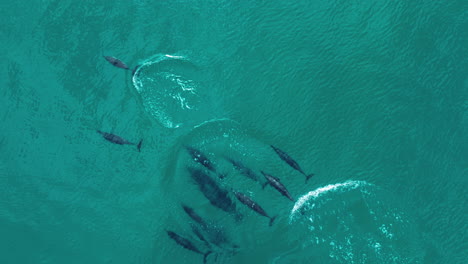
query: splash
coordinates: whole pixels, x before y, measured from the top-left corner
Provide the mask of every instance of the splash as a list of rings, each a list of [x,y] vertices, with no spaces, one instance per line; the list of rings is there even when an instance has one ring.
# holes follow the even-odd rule
[[[421,241],[414,222],[402,204],[398,204],[393,194],[373,184],[363,181],[350,180],[343,182],[331,184],[310,191],[298,199],[289,215],[289,223],[292,228],[301,230],[302,247],[311,247],[311,257],[318,262],[327,262],[331,260],[337,263],[418,263]]]
[[[201,86],[202,75],[198,66],[193,63],[190,59],[182,55],[156,54],[142,62],[135,70],[132,79],[132,83],[136,90],[141,96],[145,110],[157,120],[162,126],[170,128],[177,128],[187,123],[196,123],[200,121],[205,114],[204,110],[208,104],[205,97],[201,91]]]

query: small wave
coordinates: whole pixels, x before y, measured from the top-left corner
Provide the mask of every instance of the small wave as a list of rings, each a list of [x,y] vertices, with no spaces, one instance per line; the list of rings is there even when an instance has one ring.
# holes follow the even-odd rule
[[[323,187],[318,188],[300,197],[294,205],[293,209],[292,209],[290,217],[292,217],[300,208],[306,204],[309,200],[318,198],[320,196],[328,192],[344,191],[358,188],[358,187],[366,185],[372,185],[364,181],[357,181],[349,180],[345,182],[327,185]]]
[[[289,223],[292,228],[303,231],[302,236],[303,240],[302,247],[314,247],[313,255],[318,258],[332,259],[338,263],[407,263],[413,259],[418,259],[420,250],[420,238],[416,227],[410,216],[394,197],[392,192],[365,181],[348,180],[344,182],[330,184],[311,191],[300,197],[291,211],[289,218]]]
[[[133,83],[137,89],[141,89],[141,82],[138,77],[141,72],[142,69],[165,60],[171,59],[189,61],[187,57],[180,55],[160,54],[155,54],[149,58],[144,60],[137,66],[132,78]]]
[[[201,123],[194,126],[194,128],[197,128],[202,127],[206,125],[212,124],[220,122],[223,122],[232,123],[236,125],[238,125],[240,124],[236,121],[229,118],[215,118],[208,120],[204,121]]]

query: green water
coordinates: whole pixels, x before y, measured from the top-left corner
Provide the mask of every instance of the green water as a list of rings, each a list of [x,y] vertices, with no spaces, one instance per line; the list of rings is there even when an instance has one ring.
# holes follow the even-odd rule
[[[444,1],[172,1],[42,1],[2,1],[1,6],[0,141],[0,263],[203,263],[203,256],[180,247],[165,233],[167,229],[191,240],[201,252],[209,248],[192,233],[190,226],[194,221],[185,214],[180,204],[186,204],[227,235],[228,245],[211,246],[214,253],[207,257],[207,263],[463,263],[468,260],[467,227],[468,117],[468,1]],[[242,220],[211,205],[191,177],[187,167],[204,169],[191,159],[184,146],[190,145],[202,150],[226,178],[215,182],[229,193]],[[280,178],[297,202],[293,203],[270,187],[263,187],[237,172],[225,157],[239,159],[261,177],[262,170]],[[271,216],[277,216],[274,225],[236,200],[230,188],[249,194]],[[306,173],[316,174],[306,185],[304,176],[281,160],[269,145],[276,145],[294,158]],[[111,144],[95,132],[99,130],[115,133],[134,143],[143,138],[141,153],[133,146]],[[106,62],[101,55],[115,56],[132,67],[140,65],[135,76]]]

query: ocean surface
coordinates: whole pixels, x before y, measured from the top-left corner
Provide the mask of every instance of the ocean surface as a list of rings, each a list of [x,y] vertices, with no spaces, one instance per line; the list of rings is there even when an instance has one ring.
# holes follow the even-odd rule
[[[0,264],[93,263],[169,263],[227,263],[468,263],[468,0],[441,1],[278,1],[183,1],[151,1],[144,0],[89,1],[54,0],[2,1],[0,5],[1,74],[0,82]],[[135,144],[143,139],[140,153],[134,145],[117,145],[105,140],[96,130],[113,133]],[[267,182],[262,172],[276,178],[289,192],[293,202]],[[264,216],[254,211],[236,197],[240,193],[264,209]],[[102,57],[113,56],[129,65],[129,71],[113,66]],[[271,146],[281,150],[300,165],[294,169]],[[191,217],[182,207],[193,209]]]

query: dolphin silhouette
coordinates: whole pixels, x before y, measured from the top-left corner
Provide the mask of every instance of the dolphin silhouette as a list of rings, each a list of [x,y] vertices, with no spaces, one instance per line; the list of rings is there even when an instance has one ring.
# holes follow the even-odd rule
[[[213,252],[211,251],[203,252],[198,249],[191,241],[183,237],[172,231],[168,230],[166,230],[166,231],[170,238],[174,240],[176,243],[185,248],[189,250],[203,255],[204,257],[204,263],[206,263],[207,257]]]
[[[297,162],[285,152],[278,148],[272,145],[270,145],[280,158],[284,161],[294,169],[298,171],[303,174],[306,178],[306,182],[314,175],[313,173],[308,175],[305,173]]]
[[[233,191],[236,197],[239,201],[253,210],[259,214],[266,217],[270,219],[269,225],[272,226],[273,223],[276,217],[270,217],[260,205],[259,205],[248,196],[242,193],[237,191]]]
[[[261,172],[267,180],[267,182],[262,186],[263,188],[267,185],[269,184],[270,185],[280,192],[281,194],[289,199],[294,202],[294,200],[289,193],[285,186],[281,183],[279,178],[273,176],[261,171]]]
[[[123,138],[114,134],[100,131],[101,130],[97,130],[98,133],[102,135],[104,139],[115,144],[124,145],[136,145],[139,152],[141,151],[141,147],[143,139],[140,140],[138,144],[137,144],[130,142]]]
[[[103,56],[107,61],[116,67],[121,68],[127,70],[129,70],[129,67],[122,61],[114,57],[110,56]]]

